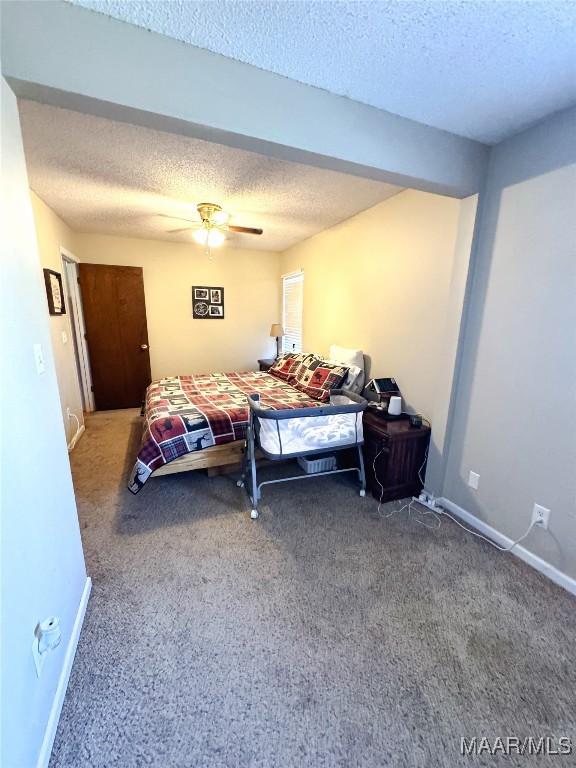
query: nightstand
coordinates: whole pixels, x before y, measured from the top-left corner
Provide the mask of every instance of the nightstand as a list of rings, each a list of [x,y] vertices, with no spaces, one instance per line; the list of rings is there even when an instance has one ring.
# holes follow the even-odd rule
[[[384,502],[418,495],[423,487],[418,475],[419,469],[423,478],[425,471],[425,460],[431,432],[430,428],[423,424],[420,428],[411,427],[408,419],[387,420],[374,408],[366,408],[363,418],[364,442],[364,454],[366,465],[367,485],[375,498]]]
[[[258,362],[260,371],[268,371],[272,365],[276,362],[276,359],[259,359]]]

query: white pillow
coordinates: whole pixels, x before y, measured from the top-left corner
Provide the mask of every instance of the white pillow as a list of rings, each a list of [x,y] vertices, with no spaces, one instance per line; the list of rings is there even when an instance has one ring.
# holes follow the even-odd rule
[[[363,388],[365,379],[364,364],[364,357],[362,349],[349,349],[335,345],[331,345],[329,357],[331,361],[337,362],[349,368],[349,372],[342,386],[345,388],[355,392],[361,392]]]

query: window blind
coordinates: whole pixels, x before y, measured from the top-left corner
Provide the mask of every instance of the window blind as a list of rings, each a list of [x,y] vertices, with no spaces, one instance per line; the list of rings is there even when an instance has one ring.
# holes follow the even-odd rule
[[[283,301],[283,317],[282,321],[284,332],[282,343],[282,352],[302,352],[302,325],[303,303],[303,286],[304,272],[296,272],[282,277]]]

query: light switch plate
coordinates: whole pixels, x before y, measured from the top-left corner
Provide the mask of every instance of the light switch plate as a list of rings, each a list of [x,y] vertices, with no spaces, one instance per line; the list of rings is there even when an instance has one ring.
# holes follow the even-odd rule
[[[479,486],[480,475],[476,472],[470,471],[469,474],[468,485],[475,490],[477,490]]]
[[[33,344],[34,357],[36,366],[37,374],[41,375],[45,373],[45,365],[42,346],[41,344]]]
[[[68,343],[68,338],[67,333],[66,331],[62,331],[61,336],[63,345]]]

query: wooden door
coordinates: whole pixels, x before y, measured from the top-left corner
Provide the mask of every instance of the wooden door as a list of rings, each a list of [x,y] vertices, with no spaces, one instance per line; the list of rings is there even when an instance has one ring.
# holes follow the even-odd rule
[[[117,409],[141,406],[145,391],[151,380],[146,313],[142,268],[88,264],[80,263],[79,276],[86,330],[86,337],[92,376],[92,381],[96,410]]]

